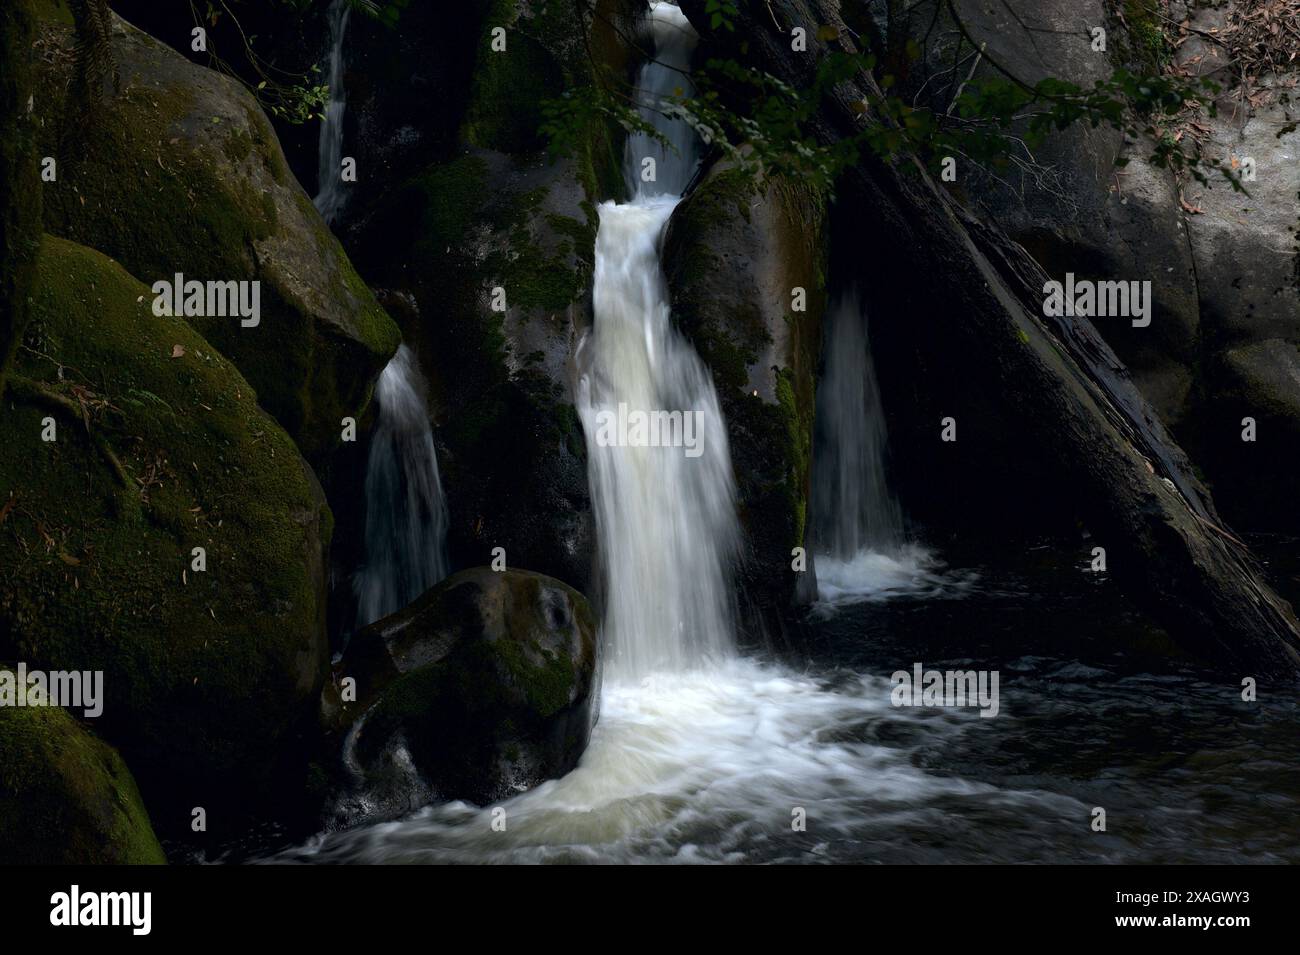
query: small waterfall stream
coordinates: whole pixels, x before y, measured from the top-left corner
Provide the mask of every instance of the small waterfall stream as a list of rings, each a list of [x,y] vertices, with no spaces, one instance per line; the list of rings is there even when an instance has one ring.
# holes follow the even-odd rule
[[[347,198],[341,178],[343,122],[346,105],[346,95],[344,87],[344,61],[343,46],[351,8],[350,0],[333,0],[329,13],[331,43],[328,72],[329,99],[321,126],[318,155],[318,193],[312,202],[328,224],[332,224],[342,210]]]
[[[848,560],[869,547],[884,551],[897,551],[904,543],[903,513],[887,482],[885,466],[886,427],[867,334],[866,316],[855,290],[840,296],[829,309],[824,331],[825,368],[816,395],[817,456],[814,471],[814,532],[822,552],[835,560]]]
[[[824,335],[824,369],[817,388],[812,498],[812,523],[818,554],[816,562],[820,611],[844,604],[963,591],[974,581],[972,575],[940,575],[941,564],[931,552],[908,538],[901,507],[889,484],[886,466],[887,429],[869,341],[867,312],[856,289],[849,288],[834,300],[827,313]]]
[[[362,563],[351,579],[357,600],[357,629],[407,606],[447,574],[445,544],[447,517],[433,439],[426,409],[424,384],[414,353],[404,344],[380,375],[373,394],[378,416],[370,445],[364,489],[364,535]]]
[[[651,24],[657,57],[642,68],[638,84],[644,117],[680,146],[671,152],[644,133],[629,137],[624,162],[633,198],[629,203],[602,203],[595,253],[594,330],[579,351],[580,380],[577,402],[587,436],[590,480],[601,553],[608,679],[640,679],[655,671],[678,672],[730,651],[733,639],[729,569],[736,536],[734,489],[726,430],[710,374],[692,348],[671,325],[667,291],[658,256],[662,232],[697,164],[695,136],[683,122],[667,119],[653,107],[675,87],[681,88],[697,36],[678,7],[661,2],[652,6]],[[598,431],[602,416],[617,416],[621,407],[635,413],[677,413],[698,422],[699,457],[688,456],[684,447],[605,446]],[[652,182],[641,174],[653,167]]]

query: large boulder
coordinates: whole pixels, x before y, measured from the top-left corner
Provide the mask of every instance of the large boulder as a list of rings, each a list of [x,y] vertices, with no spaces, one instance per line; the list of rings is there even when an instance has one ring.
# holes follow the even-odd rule
[[[484,567],[454,574],[403,611],[366,628],[354,637],[335,675],[356,680],[357,703],[340,705],[337,693],[327,692],[327,710],[338,726],[365,715],[356,737],[356,760],[374,784],[412,764],[430,787],[444,798],[461,798],[484,804],[572,770],[584,750],[593,721],[597,667],[597,625],[584,597],[556,579],[526,571],[494,572]]]
[[[7,707],[0,708],[0,865],[162,864],[166,861],[147,815],[135,782],[119,754],[88,731],[61,708],[49,706]]]
[[[1259,50],[1247,37],[1251,29],[1268,30],[1242,3],[1234,2],[1212,8],[1196,4],[1189,10],[1186,37],[1177,51],[1177,67],[1190,73],[1233,78],[1220,95],[1215,116],[1204,113],[1195,117],[1205,157],[1254,174],[1240,193],[1216,177],[1208,187],[1192,183],[1185,188],[1187,234],[1195,268],[1201,324],[1196,424],[1187,438],[1214,487],[1222,511],[1239,530],[1300,533],[1300,505],[1290,490],[1300,458],[1296,439],[1300,432],[1300,275],[1296,266],[1300,237],[1296,200],[1300,193],[1299,134],[1293,93],[1300,67],[1286,59],[1291,49],[1273,38],[1275,53],[1287,72],[1277,75],[1233,60]],[[1256,419],[1255,441],[1242,441],[1244,417]]]
[[[0,655],[43,669],[103,670],[106,705],[96,727],[125,754],[147,792],[181,793],[189,783],[203,784],[207,799],[224,790],[258,791],[311,715],[330,659],[324,635],[324,557],[333,524],[318,484],[290,438],[256,403],[254,392],[235,367],[181,318],[153,316],[149,289],[97,251],[47,236],[38,262],[31,321],[5,395],[5,441],[0,444]]]
[[[627,54],[615,30],[626,28],[628,0],[603,0],[587,34],[563,5],[512,1],[493,4],[481,27],[469,96],[454,151],[418,172],[368,210],[354,210],[348,242],[369,282],[411,297],[417,307],[411,334],[428,377],[450,519],[448,548],[454,566],[488,562],[493,547],[505,547],[511,564],[535,568],[584,588],[591,576],[594,535],[587,485],[585,441],[573,403],[573,351],[589,322],[597,202],[622,196],[619,138],[596,118],[579,133],[572,154],[551,157],[541,132],[544,102],[594,81],[596,71],[625,69]],[[491,29],[506,29],[506,50],[491,50]]]
[[[1081,278],[1143,280],[1152,282],[1153,316],[1150,327],[1135,328],[1123,320],[1101,320],[1099,330],[1124,361],[1142,391],[1171,425],[1186,416],[1193,394],[1198,328],[1197,277],[1179,204],[1179,189],[1171,172],[1148,163],[1153,144],[1141,138],[1129,141],[1115,128],[1078,123],[1052,134],[1034,151],[1013,143],[1011,160],[993,169],[966,163],[959,165],[958,191],[1032,254],[1054,278],[1071,271]],[[959,0],[958,8],[969,31],[991,57],[1030,84],[1051,76],[1087,88],[1110,77],[1117,64],[1143,75],[1159,74],[1172,54],[1154,0],[1128,0],[1121,11],[1099,0]],[[1092,29],[1107,29],[1106,50],[1094,50]],[[995,69],[982,61],[974,77],[998,76]]]
[[[1009,168],[959,175],[956,191],[1031,252],[1050,274],[1152,282],[1153,314],[1149,327],[1133,327],[1127,320],[1097,320],[1098,330],[1124,362],[1135,383],[1188,450],[1214,488],[1223,515],[1240,530],[1300,530],[1300,507],[1265,488],[1286,485],[1292,466],[1291,438],[1298,426],[1290,414],[1300,395],[1286,371],[1300,342],[1300,285],[1295,278],[1296,197],[1300,192],[1300,168],[1293,159],[1300,141],[1292,97],[1296,70],[1281,39],[1245,5],[1131,0],[1109,7],[1098,0],[958,0],[969,31],[999,63],[1029,82],[1051,74],[1087,87],[1120,65],[1141,76],[1169,72],[1184,78],[1210,77],[1220,85],[1215,112],[1186,110],[1169,131],[1208,162],[1255,172],[1242,194],[1211,170],[1208,185],[1148,161],[1155,146],[1144,137],[1120,140],[1112,129],[1072,127],[1051,136],[1040,150]],[[1281,75],[1238,59],[1256,57],[1272,42]],[[1254,445],[1241,441],[1242,417],[1255,417],[1260,425]],[[1092,26],[1108,27],[1106,53],[1091,50]]]
[[[85,118],[68,96],[75,40],[70,26],[46,20],[38,44],[40,68],[34,109],[44,128],[43,154],[59,158],[58,179],[44,185],[46,230],[105,252],[148,285],[180,275],[202,281],[260,281],[260,323],[250,328],[223,316],[188,319],[256,388],[259,401],[293,437],[305,455],[316,462],[339,444],[341,417],[358,415],[366,405],[373,382],[400,342],[399,331],[361,280],[287,166],[273,130],[251,94],[231,78],[198,65],[115,17],[111,41],[120,72],[120,90],[107,80],[102,100]]]
[[[805,545],[810,485],[815,380],[826,299],[826,199],[807,187],[776,177],[756,185],[746,172],[719,162],[675,211],[665,238],[664,267],[669,283],[674,319],[713,374],[725,418],[737,482],[738,504],[744,538],[740,575],[747,594],[759,607],[782,608],[792,603],[799,577],[792,569],[792,548]],[[803,310],[796,310],[795,289],[803,289]]]

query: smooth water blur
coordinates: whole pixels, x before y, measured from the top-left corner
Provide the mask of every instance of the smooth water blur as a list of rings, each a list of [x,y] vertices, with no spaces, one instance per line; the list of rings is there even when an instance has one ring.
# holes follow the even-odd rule
[[[978,577],[973,571],[951,571],[929,551],[914,544],[902,544],[888,554],[864,549],[844,560],[824,555],[816,559],[818,599],[814,606],[815,613],[826,615],[843,606],[866,602],[879,602],[905,596],[920,598],[959,597],[969,592],[976,585]]]
[[[881,553],[901,552],[906,542],[902,510],[889,485],[885,469],[886,424],[867,335],[867,315],[855,289],[840,294],[828,310],[825,323],[823,372],[817,384],[813,480],[813,523],[818,552],[844,563],[871,549]]]
[[[818,591],[817,612],[826,616],[841,606],[913,596],[961,595],[975,582],[973,573],[948,571],[935,553],[908,537],[901,507],[890,486],[886,470],[887,428],[870,347],[866,310],[855,287],[838,294],[827,311],[823,343],[823,369],[817,385],[811,505]]]
[[[327,223],[332,223],[341,211],[347,198],[341,178],[343,120],[346,106],[343,45],[351,9],[351,0],[333,0],[329,14],[331,43],[328,78],[329,98],[321,124],[318,153],[318,193],[312,202]]]
[[[737,535],[733,481],[726,430],[710,375],[699,358],[670,323],[666,289],[657,254],[658,238],[676,199],[650,199],[624,205],[601,205],[594,280],[595,328],[579,351],[580,380],[576,402],[588,441],[588,472],[599,543],[607,681],[638,679],[655,670],[675,671],[729,654],[734,645],[730,565]],[[597,439],[599,414],[615,414],[619,404],[643,411],[668,410],[700,415],[699,457],[689,457],[681,447],[602,446]]]
[[[576,770],[488,808],[455,801],[430,805],[407,817],[328,832],[263,859],[278,862],[1173,862],[1300,861],[1300,755],[1294,691],[1245,705],[1237,679],[1170,669],[1168,641],[1141,622],[1107,578],[1078,568],[1078,541],[1038,548],[999,541],[1004,563],[953,575],[906,538],[883,476],[883,428],[860,309],[849,301],[834,313],[824,415],[834,448],[823,448],[822,518],[844,523],[842,537],[827,531],[835,551],[817,559],[824,600],[789,628],[800,656],[745,658],[735,653],[728,568],[735,542],[734,493],[724,426],[707,369],[672,327],[657,247],[677,199],[670,191],[638,190],[632,203],[601,206],[594,283],[595,328],[577,355],[582,374],[577,403],[588,438],[590,483],[599,539],[606,667],[598,723]],[[621,403],[640,410],[700,410],[705,422],[702,457],[688,459],[680,448],[604,447],[595,438],[595,416]],[[976,709],[895,707],[890,674],[925,669],[996,670],[1000,675],[998,716],[984,720]],[[663,91],[674,63],[689,62],[678,8],[657,2],[650,11],[663,62],[646,65],[640,86]],[[688,181],[693,164],[664,155],[662,189]],[[1108,832],[1090,829],[1095,806],[1108,810]],[[638,165],[643,144],[629,144],[629,176]]]
[[[600,205],[593,285],[594,327],[578,348],[577,362],[581,372],[576,403],[587,439],[589,480],[598,537],[605,654],[604,678],[609,686],[638,680],[656,671],[675,673],[728,657],[734,649],[731,566],[738,535],[728,437],[711,375],[689,343],[673,328],[659,253],[661,234],[679,199],[663,191],[684,186],[695,166],[693,134],[646,107],[645,118],[669,134],[681,134],[682,155],[658,155],[658,188],[638,191],[629,203]],[[677,412],[699,419],[697,456],[682,447],[625,446],[601,440],[601,415],[616,416],[621,406],[638,413]],[[696,37],[677,6],[653,3],[649,16],[658,56],[641,69],[639,86],[653,90],[679,80],[673,65],[686,66]],[[640,167],[641,152],[657,145],[646,137],[630,137],[626,159],[630,174]]]
[[[980,585],[959,597],[912,597],[841,607],[833,617],[810,620],[799,638],[809,659],[731,660],[714,667],[607,689],[591,746],[574,773],[504,802],[508,830],[493,832],[491,808],[455,803],[430,806],[401,820],[325,835],[272,857],[276,862],[684,862],[1161,863],[1300,862],[1300,748],[1296,694],[1271,693],[1254,705],[1241,702],[1239,681],[1188,668],[1172,671],[1160,639],[1105,581],[1046,551],[1024,550],[1014,566],[980,566]],[[926,669],[987,668],[1000,671],[1000,711],[994,719],[980,719],[976,710],[894,708],[889,698],[890,675],[919,661]],[[1107,808],[1108,832],[1090,830],[1094,806]],[[791,829],[796,808],[807,810],[807,832]]]
[[[433,437],[425,402],[424,384],[414,353],[404,344],[380,375],[375,387],[376,423],[371,440],[364,489],[364,544],[361,565],[351,578],[357,602],[357,629],[405,607],[447,574],[446,544],[447,512],[440,480]]]
[[[642,132],[634,132],[627,137],[624,156],[625,178],[629,194],[635,198],[662,196],[681,197],[699,165],[700,141],[690,125],[674,107],[676,102],[690,97],[695,92],[689,73],[690,62],[698,40],[698,35],[682,11],[673,3],[651,2],[646,23],[654,49],[654,58],[643,66],[638,74],[635,97],[642,117],[673,146]],[[646,180],[647,160],[653,160],[654,180]]]

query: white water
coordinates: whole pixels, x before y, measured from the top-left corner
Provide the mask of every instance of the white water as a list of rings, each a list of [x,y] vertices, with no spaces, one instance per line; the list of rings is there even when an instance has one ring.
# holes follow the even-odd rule
[[[318,155],[318,194],[312,201],[327,223],[332,223],[341,211],[347,198],[341,178],[343,123],[346,102],[344,84],[344,68],[343,45],[351,7],[349,0],[333,0],[330,11],[331,49],[328,70],[329,99],[321,126]]]
[[[589,472],[601,554],[604,666],[599,720],[576,770],[488,809],[457,802],[429,806],[404,820],[327,834],[280,858],[299,861],[424,862],[582,861],[786,861],[834,857],[837,840],[852,852],[865,836],[886,843],[893,825],[920,820],[941,800],[997,794],[989,787],[913,767],[907,749],[888,744],[888,726],[906,720],[913,734],[949,734],[980,723],[969,712],[919,716],[892,708],[887,676],[816,677],[736,655],[730,567],[737,536],[734,491],[725,429],[709,373],[672,324],[658,253],[661,233],[679,198],[649,185],[627,203],[601,205],[594,285],[595,328],[577,356],[583,370],[577,402],[588,438]],[[705,424],[700,458],[687,458],[680,448],[601,447],[594,438],[594,415],[621,402],[637,409],[701,410]],[[672,4],[651,4],[660,53],[685,66],[693,38],[683,14]],[[659,154],[660,185],[689,181],[695,148],[688,140],[679,154]],[[662,88],[665,65],[650,63],[642,70],[642,88]],[[632,140],[626,159],[629,171],[639,170],[644,141]],[[796,808],[807,812],[808,832],[791,827]],[[494,808],[506,810],[507,830],[493,829]]]
[[[902,510],[888,483],[885,464],[887,429],[869,343],[866,312],[855,289],[841,294],[828,311],[824,334],[824,366],[816,397],[817,439],[815,449],[812,499],[819,609],[824,611],[845,604],[882,601],[900,596],[932,596],[963,592],[974,582],[970,575],[944,576],[941,562],[928,550],[907,538]]]
[[[662,232],[680,197],[663,191],[690,178],[696,161],[690,129],[643,106],[644,115],[666,133],[685,134],[679,153],[667,153],[645,135],[629,137],[625,160],[629,175],[642,169],[641,159],[649,152],[655,154],[657,182],[642,184],[631,203],[602,203],[595,253],[594,330],[578,349],[580,379],[576,403],[587,435],[590,483],[599,541],[606,655],[605,677],[613,681],[638,680],[654,671],[678,672],[730,654],[733,644],[730,565],[737,537],[734,492],[727,436],[711,376],[692,348],[671,325],[666,284],[658,261]],[[600,412],[616,414],[620,403],[637,412],[676,411],[700,416],[699,457],[688,457],[682,447],[601,446],[596,437]],[[652,23],[659,60],[644,66],[638,86],[652,91],[680,82],[696,37],[678,7],[663,3],[652,6]]]
[[[981,721],[971,713],[945,713],[923,721],[889,706],[889,682],[883,677],[859,678],[836,691],[820,680],[734,657],[713,667],[605,686],[600,719],[580,766],[562,779],[553,780],[503,803],[508,823],[505,832],[493,829],[493,809],[457,802],[431,806],[401,821],[325,835],[282,857],[283,861],[420,863],[547,862],[682,862],[799,861],[851,857],[856,847],[890,843],[899,825],[923,825],[945,800],[998,798],[996,788],[954,777],[932,776],[912,766],[906,753],[888,743],[890,725],[907,719],[912,733],[938,740],[968,731]],[[791,824],[797,807],[807,812],[807,832],[796,831]]]
[[[374,395],[377,419],[369,451],[365,487],[363,563],[351,578],[358,603],[357,629],[405,607],[446,575],[445,541],[447,518],[432,433],[426,408],[424,383],[413,352],[404,344],[379,376]]]

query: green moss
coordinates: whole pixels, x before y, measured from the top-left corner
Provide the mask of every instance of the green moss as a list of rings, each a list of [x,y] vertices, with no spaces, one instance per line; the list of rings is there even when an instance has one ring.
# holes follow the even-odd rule
[[[29,6],[38,18],[45,21],[68,26],[72,26],[74,22],[70,7],[67,0],[27,0]]]
[[[1131,49],[1127,52],[1146,73],[1153,75],[1161,74],[1172,58],[1173,49],[1162,28],[1162,12],[1159,0],[1120,0],[1124,21],[1127,25]]]
[[[293,442],[256,404],[254,392],[237,370],[181,319],[153,316],[151,291],[97,251],[47,237],[38,267],[29,347],[20,353],[15,372],[53,394],[86,407],[86,421],[29,394],[5,410],[9,440],[0,444],[0,496],[13,502],[0,542],[0,653],[49,669],[103,669],[108,700],[100,726],[137,768],[257,778],[314,693],[325,671],[322,557],[333,523]],[[87,431],[106,442],[126,474],[125,486]],[[41,420],[54,416],[59,440],[41,442]],[[205,547],[208,571],[191,571],[191,549]]]
[[[0,708],[0,864],[164,864],[166,859],[149,822],[136,784],[119,755],[80,726],[66,711],[56,707]]]
[[[791,461],[787,476],[787,488],[790,503],[796,517],[791,546],[798,546],[804,541],[807,511],[807,484],[811,471],[813,417],[811,404],[796,399],[795,388],[795,377],[790,369],[781,369],[777,376],[776,395]]]
[[[467,155],[445,164],[432,167],[414,181],[406,198],[420,202],[421,215],[418,225],[416,254],[425,259],[434,259],[447,254],[448,250],[459,251],[466,236],[486,198],[487,168],[485,161],[477,156]]]
[[[188,278],[261,281],[261,323],[254,331],[222,317],[193,317],[189,321],[252,381],[264,406],[291,432],[304,452],[316,461],[338,445],[340,418],[361,414],[371,381],[400,344],[400,332],[356,274],[343,251],[287,169],[272,128],[245,90],[128,30],[113,41],[122,71],[122,89],[97,108],[94,122],[76,128],[71,151],[59,141],[70,115],[60,117],[72,32],[49,27],[42,40],[44,66],[37,101],[46,103],[43,148],[61,159],[58,183],[44,188],[46,230],[114,256],[129,272],[149,282],[180,272]]]

